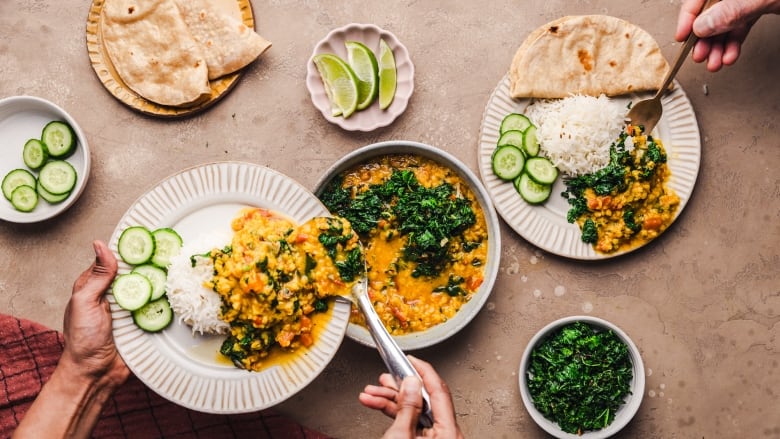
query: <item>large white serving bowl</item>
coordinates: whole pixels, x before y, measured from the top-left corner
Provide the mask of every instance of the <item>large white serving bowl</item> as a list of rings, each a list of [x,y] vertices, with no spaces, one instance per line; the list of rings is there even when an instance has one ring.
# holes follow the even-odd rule
[[[402,350],[413,350],[432,346],[453,336],[466,326],[479,312],[487,301],[492,291],[499,268],[501,245],[498,216],[488,195],[479,179],[470,169],[454,156],[444,150],[425,144],[411,141],[393,140],[373,144],[359,148],[340,159],[325,172],[316,185],[314,192],[319,196],[331,180],[345,170],[376,157],[393,154],[415,154],[435,161],[455,171],[463,180],[467,182],[483,210],[486,222],[488,235],[488,255],[484,273],[484,280],[475,296],[460,309],[454,318],[424,331],[393,337]],[[347,337],[367,346],[375,346],[372,337],[365,327],[350,323],[347,329]]]

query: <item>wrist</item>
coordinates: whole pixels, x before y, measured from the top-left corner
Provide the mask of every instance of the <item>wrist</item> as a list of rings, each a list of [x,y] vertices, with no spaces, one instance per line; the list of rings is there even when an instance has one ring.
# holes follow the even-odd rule
[[[122,381],[118,379],[116,372],[108,371],[102,376],[84,372],[84,368],[62,357],[60,362],[19,425],[13,436],[14,439],[36,439],[41,437],[85,439],[90,437],[92,429],[98,421],[105,406]]]
[[[118,356],[112,361],[108,362],[108,365],[102,365],[98,367],[91,366],[88,362],[83,361],[79,362],[74,360],[67,350],[62,355],[55,371],[63,375],[78,385],[91,387],[112,392],[122,385],[129,375],[129,371]]]
[[[74,363],[61,360],[51,377],[51,381],[58,383],[66,394],[70,395],[86,397],[90,395],[98,395],[106,393],[109,397],[118,387],[122,383],[109,371],[101,375],[85,372],[84,368]]]

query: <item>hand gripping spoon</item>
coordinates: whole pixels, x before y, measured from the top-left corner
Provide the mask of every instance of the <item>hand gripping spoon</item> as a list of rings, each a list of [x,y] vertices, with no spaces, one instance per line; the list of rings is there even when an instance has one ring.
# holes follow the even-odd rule
[[[352,243],[347,245],[350,249],[343,248],[339,251],[349,252],[359,250],[359,266],[353,267],[359,274],[343,284],[346,288],[354,281],[348,293],[345,288],[335,294],[344,298],[355,304],[365,318],[368,329],[386,366],[395,379],[399,389],[404,378],[408,376],[414,376],[421,380],[421,377],[392,337],[388,332],[373,306],[369,297],[365,250],[359,240],[355,239]],[[321,233],[330,234],[339,238],[353,238],[352,231],[332,223],[335,219],[331,217],[315,217],[304,223],[298,228],[303,237],[321,236],[314,240],[315,245],[324,246]],[[426,390],[422,386],[423,409],[418,421],[418,426],[428,428],[433,427],[433,420],[429,396]],[[341,254],[339,258],[350,259],[349,255]],[[330,251],[323,248],[318,251],[323,252]],[[305,238],[302,243],[308,242]]]
[[[627,116],[630,120],[632,125],[643,126],[643,133],[650,134],[660,119],[662,115],[663,110],[661,102],[661,97],[668,88],[683,62],[698,40],[698,37],[691,31],[681,48],[672,66],[667,73],[663,81],[662,85],[658,90],[654,97],[639,102],[633,105]],[[719,0],[707,0],[699,13],[702,12]]]
[[[367,327],[388,370],[394,377],[399,387],[406,376],[414,376],[421,380],[420,375],[389,333],[373,307],[368,294],[368,288],[367,275],[365,274],[355,283],[351,291],[352,295],[351,300],[355,303],[365,319]],[[423,386],[421,390],[423,399],[423,409],[418,421],[419,427],[429,428],[433,426],[433,417],[428,393]]]

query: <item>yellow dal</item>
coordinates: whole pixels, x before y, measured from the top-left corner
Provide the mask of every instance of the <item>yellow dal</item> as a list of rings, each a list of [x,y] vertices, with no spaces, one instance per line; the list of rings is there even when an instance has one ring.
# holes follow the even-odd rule
[[[576,220],[581,228],[588,217],[594,221],[598,230],[598,239],[594,246],[595,250],[602,253],[609,253],[627,250],[645,244],[660,235],[673,221],[680,199],[672,189],[667,186],[671,174],[667,163],[657,164],[651,179],[641,179],[639,170],[630,166],[625,178],[626,186],[624,191],[602,196],[596,195],[592,188],[585,189],[584,195],[587,201],[588,211]],[[642,134],[638,127],[628,127],[633,138],[635,151],[646,150],[647,136]],[[636,233],[627,226],[624,220],[625,209],[630,208],[634,210],[636,223],[643,227]],[[665,152],[661,140],[657,138],[652,138],[658,147]],[[639,163],[638,155],[633,154],[635,163]]]
[[[451,319],[477,292],[484,279],[484,269],[487,256],[487,227],[482,209],[467,183],[452,170],[433,161],[419,156],[398,154],[380,157],[344,172],[342,188],[352,187],[355,194],[367,190],[370,185],[380,184],[389,179],[394,170],[411,169],[421,185],[428,188],[448,183],[455,188],[455,193],[469,200],[477,221],[459,237],[455,237],[451,248],[460,249],[449,254],[453,262],[436,277],[412,277],[413,264],[402,262],[402,254],[406,238],[395,229],[392,221],[380,222],[379,227],[371,231],[368,242],[363,238],[368,268],[369,295],[376,310],[389,332],[394,335],[401,335],[425,330]],[[446,285],[451,275],[463,277],[465,294],[452,296],[444,292],[433,291],[438,287]],[[353,305],[351,321],[365,326],[363,317]],[[460,245],[463,241],[482,243],[470,252],[463,251]]]
[[[351,232],[348,221],[336,218],[317,218],[298,227],[289,219],[273,212],[257,208],[247,208],[231,223],[234,234],[229,251],[214,250],[211,254],[214,264],[214,275],[211,286],[222,298],[223,306],[220,318],[231,325],[232,350],[243,353],[242,366],[249,370],[260,370],[272,349],[292,350],[313,344],[315,306],[317,301],[328,297],[349,294],[349,286],[342,282],[334,263],[318,239],[320,232],[339,226],[345,235],[355,237],[346,245],[357,246],[357,235]],[[252,340],[248,345],[238,342],[247,338]]]

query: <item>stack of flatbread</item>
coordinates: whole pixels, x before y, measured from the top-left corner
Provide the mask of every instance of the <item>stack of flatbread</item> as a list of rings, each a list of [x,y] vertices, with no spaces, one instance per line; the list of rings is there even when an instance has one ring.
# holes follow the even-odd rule
[[[197,105],[210,98],[211,90],[209,81],[240,70],[253,61],[269,48],[272,44],[228,12],[221,9],[210,0],[105,0],[101,28],[103,44],[116,72],[127,86],[145,99],[165,106],[184,107]]]
[[[532,31],[516,52],[510,68],[510,93],[513,98],[564,98],[575,94],[597,96],[602,94],[613,96],[658,89],[662,84],[664,76],[669,67],[657,43],[650,34],[633,24],[619,18],[603,15],[565,16]]]

